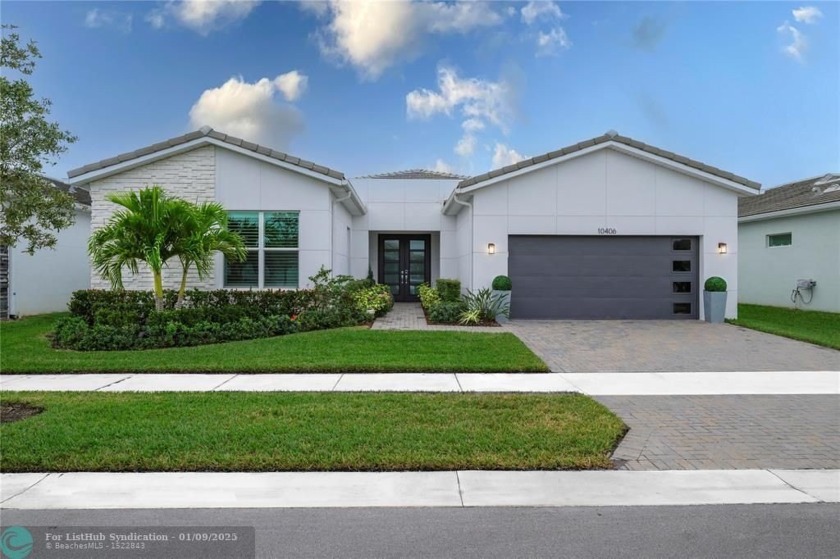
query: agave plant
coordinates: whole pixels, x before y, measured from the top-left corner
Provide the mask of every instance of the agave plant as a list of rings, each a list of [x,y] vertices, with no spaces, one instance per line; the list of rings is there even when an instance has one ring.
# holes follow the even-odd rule
[[[509,314],[509,306],[505,300],[504,296],[500,294],[494,294],[490,288],[484,288],[474,292],[467,290],[467,294],[463,296],[464,302],[468,308],[459,316],[459,323],[466,325],[473,325],[482,322],[495,320],[497,315],[502,315],[507,317]]]

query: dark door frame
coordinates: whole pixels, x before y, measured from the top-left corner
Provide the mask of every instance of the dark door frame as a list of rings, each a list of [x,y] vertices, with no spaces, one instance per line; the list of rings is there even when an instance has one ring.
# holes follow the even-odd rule
[[[384,285],[384,244],[386,240],[400,240],[399,266],[400,272],[399,292],[393,296],[396,302],[413,302],[419,300],[417,296],[410,293],[410,274],[408,273],[410,253],[410,240],[424,240],[426,248],[424,258],[424,282],[430,283],[431,277],[431,234],[387,234],[379,233],[378,238],[378,282]]]

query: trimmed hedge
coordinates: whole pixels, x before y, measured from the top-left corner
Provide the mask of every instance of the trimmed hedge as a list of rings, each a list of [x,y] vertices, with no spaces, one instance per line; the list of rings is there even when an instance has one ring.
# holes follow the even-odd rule
[[[168,310],[156,312],[153,293],[145,291],[115,291],[87,290],[74,292],[68,307],[72,316],[58,320],[53,336],[53,345],[60,348],[87,351],[144,349],[189,346],[283,335],[296,332],[357,325],[371,319],[367,310],[373,310],[375,315],[385,314],[394,304],[388,286],[372,284],[366,280],[319,276],[313,289],[292,291],[243,291],[223,290],[187,292],[183,308],[173,309],[178,294],[174,291],[165,291],[165,300]]]
[[[710,292],[727,292],[727,285],[726,281],[722,278],[717,276],[712,276],[707,279],[704,284],[704,290]]]
[[[456,302],[460,300],[461,296],[461,284],[460,280],[454,279],[438,279],[436,282],[436,287],[441,299],[445,302]]]

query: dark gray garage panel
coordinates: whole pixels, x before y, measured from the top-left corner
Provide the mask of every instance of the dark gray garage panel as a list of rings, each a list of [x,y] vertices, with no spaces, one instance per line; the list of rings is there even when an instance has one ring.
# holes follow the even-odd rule
[[[698,237],[584,236],[510,236],[509,241],[509,272],[513,285],[511,307],[511,318],[552,319],[698,319]]]

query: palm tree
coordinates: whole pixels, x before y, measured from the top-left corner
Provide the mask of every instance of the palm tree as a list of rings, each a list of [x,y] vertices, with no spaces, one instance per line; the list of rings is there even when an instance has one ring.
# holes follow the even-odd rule
[[[94,267],[99,274],[110,281],[114,289],[123,289],[122,272],[124,267],[134,274],[138,274],[140,261],[146,263],[153,274],[156,309],[163,310],[163,293],[162,270],[167,261],[175,255],[174,247],[177,230],[170,225],[177,212],[181,212],[185,209],[172,201],[160,186],[155,185],[138,191],[110,194],[107,199],[123,208],[115,213],[104,227],[94,232],[89,240],[88,249]]]
[[[226,257],[238,261],[246,260],[247,252],[241,236],[227,229],[227,213],[221,204],[212,202],[195,205],[180,200],[177,202],[188,206],[185,210],[178,209],[179,220],[176,226],[180,231],[174,249],[182,265],[182,274],[176,307],[182,306],[184,301],[188,272],[191,266],[195,265],[199,278],[204,279],[213,269],[213,253],[220,252]]]

